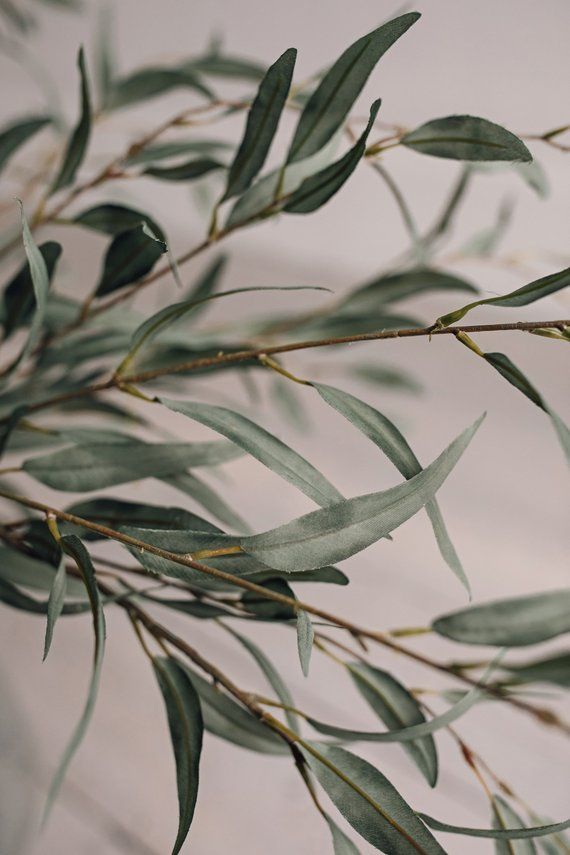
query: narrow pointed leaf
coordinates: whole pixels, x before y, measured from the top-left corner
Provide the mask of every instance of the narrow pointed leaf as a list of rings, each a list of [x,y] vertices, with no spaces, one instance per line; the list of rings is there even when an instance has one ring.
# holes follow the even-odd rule
[[[226,150],[232,147],[227,141],[214,139],[210,140],[190,140],[156,143],[131,152],[126,159],[125,164],[130,166],[139,165],[145,165],[175,158],[183,155],[194,154],[208,155],[214,152]]]
[[[417,701],[399,681],[385,671],[365,664],[349,663],[349,672],[357,688],[369,705],[390,730],[399,730],[425,722],[425,718]],[[430,785],[434,787],[437,781],[438,763],[435,744],[432,736],[428,735],[416,741],[405,742],[403,746]]]
[[[565,830],[570,827],[570,820],[558,823],[533,827],[514,826],[505,828],[487,829],[470,828],[449,824],[421,813],[421,817],[428,826],[434,830],[475,837],[502,840],[521,840],[546,836]]]
[[[493,796],[493,827],[496,831],[500,831],[511,828],[518,829],[524,829],[524,824],[519,816],[501,796]],[[536,855],[536,849],[530,835],[524,839],[519,839],[515,842],[511,842],[512,838],[505,840],[499,838],[495,840],[495,849],[496,855]]]
[[[2,300],[3,304],[2,308],[4,335],[6,339],[12,335],[14,331],[28,323],[33,311],[33,307],[35,302],[33,281],[29,262],[27,261],[20,269],[7,285],[4,290]],[[63,248],[58,242],[48,241],[39,245],[38,249],[45,263],[48,280],[50,284]]]
[[[135,72],[128,76],[116,80],[108,97],[107,107],[112,110],[130,106],[170,92],[177,89],[184,88],[194,90],[209,98],[212,94],[211,90],[207,87],[196,73],[186,68],[148,67]]]
[[[49,596],[47,610],[47,618],[44,647],[43,659],[45,660],[48,654],[51,644],[55,625],[57,620],[61,614],[65,601],[67,585],[67,575],[63,556],[53,580]]]
[[[380,276],[350,292],[343,302],[343,310],[352,312],[376,309],[380,306],[421,294],[441,291],[445,292],[455,290],[477,293],[477,289],[465,279],[434,269],[420,267],[403,272]]]
[[[314,637],[314,629],[309,615],[303,610],[299,609],[297,612],[297,619],[296,623],[297,633],[297,644],[300,663],[304,676],[308,677]]]
[[[351,45],[333,65],[309,99],[300,117],[287,157],[288,164],[308,157],[318,151],[328,142],[344,121],[378,61],[383,55],[420,17],[419,13],[413,12],[396,18],[364,36]]]
[[[404,477],[409,480],[422,471],[421,464],[404,437],[395,425],[379,411],[348,393],[324,384],[312,383],[314,387],[325,401],[353,424],[381,449]],[[433,500],[426,504],[426,511],[430,519],[442,557],[469,593],[470,586],[457,553],[450,539],[437,502]]]
[[[342,500],[342,496],[327,479],[306,460],[263,428],[240,414],[223,407],[192,402],[176,401],[160,397],[161,402],[170,409],[180,413],[212,429],[226,437],[266,466],[292,484],[323,507]]]
[[[455,115],[427,122],[401,138],[401,144],[420,153],[445,158],[468,161],[495,161],[528,162],[532,161],[532,155],[522,141],[515,135],[501,126],[482,118],[466,115]]]
[[[198,793],[200,756],[202,747],[203,723],[199,698],[185,669],[172,657],[158,657],[153,659],[153,666],[163,697],[166,709],[172,745],[175,756],[179,807],[179,825],[177,837],[171,855],[176,855],[181,849],[187,836],[193,817]]]
[[[435,620],[432,625],[433,630],[443,636],[463,643],[514,647],[536,644],[570,631],[570,588],[516,598],[495,601],[447,614]]]
[[[251,532],[250,526],[217,492],[193,473],[183,472],[183,473],[167,476],[161,479],[167,484],[192,497],[196,503],[203,507],[219,521],[238,532]]]
[[[89,85],[83,48],[81,48],[78,57],[78,66],[80,74],[80,118],[70,137],[66,151],[58,173],[51,189],[52,194],[68,186],[74,182],[76,174],[84,159],[90,139],[92,118]]]
[[[360,551],[388,534],[416,513],[432,499],[465,450],[481,422],[482,417],[465,431],[431,464],[407,482],[387,490],[355,497],[303,516],[274,530],[241,539],[241,545],[245,551],[258,557],[267,564],[281,570],[296,570],[311,569],[344,559]]]
[[[160,238],[164,240],[164,234],[154,220],[145,213],[129,206],[110,203],[95,206],[86,210],[74,217],[73,222],[95,231],[114,236],[134,228],[138,228],[145,221]]]
[[[162,255],[167,252],[167,246],[161,236],[158,240],[150,235],[143,222],[133,228],[116,235],[110,244],[104,259],[103,268],[95,293],[99,297],[112,293],[142,278],[148,274]]]
[[[549,683],[570,689],[570,651],[542,659],[521,663],[507,663],[502,666],[503,670],[508,671],[514,681],[520,683]]]
[[[17,121],[0,132],[0,173],[14,153],[32,137],[47,125],[51,123],[51,119],[47,116],[41,117],[31,117]]]
[[[48,601],[40,601],[26,594],[16,586],[0,577],[0,601],[16,609],[34,614],[47,615],[48,609]],[[85,602],[75,602],[73,603],[65,603],[61,612],[62,615],[75,615],[83,613],[90,610],[90,604]]]
[[[87,551],[80,540],[74,535],[62,537],[60,544],[64,552],[74,560],[81,573],[87,592],[93,617],[94,637],[94,652],[93,667],[87,699],[81,716],[74,730],[49,789],[44,814],[44,822],[47,817],[56,798],[70,763],[85,734],[92,715],[97,695],[104,652],[105,640],[105,620],[94,569]]]
[[[164,181],[173,182],[180,182],[191,181],[199,178],[214,171],[225,169],[225,165],[219,161],[211,158],[201,158],[199,159],[193,159],[174,166],[164,167],[160,167],[152,166],[145,169],[142,174],[151,177]]]
[[[279,123],[280,118],[289,92],[296,59],[297,51],[291,47],[269,68],[259,86],[256,96],[248,113],[245,131],[237,152],[229,171],[227,184],[222,202],[247,190],[265,162]]]
[[[353,147],[339,160],[315,174],[305,179],[295,192],[287,199],[284,209],[287,213],[306,214],[318,209],[337,193],[352,174],[365,152],[367,140],[377,115],[381,102],[377,99],[370,108],[369,121],[363,133]]]
[[[384,775],[363,759],[341,748],[320,743],[304,743],[301,750],[318,781],[341,813],[354,829],[377,850],[395,855],[444,855],[444,851],[415,813]]]
[[[336,824],[328,814],[324,814],[324,818],[328,825],[332,836],[333,848],[334,855],[360,855],[358,848]]]

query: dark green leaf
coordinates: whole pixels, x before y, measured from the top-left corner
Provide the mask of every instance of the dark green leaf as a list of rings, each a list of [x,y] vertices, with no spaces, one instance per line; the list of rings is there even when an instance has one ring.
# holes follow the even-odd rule
[[[455,115],[427,122],[401,138],[401,144],[421,153],[439,157],[470,161],[517,161],[528,162],[532,161],[532,156],[525,145],[518,137],[499,125],[482,118],[466,115]]]
[[[327,143],[342,124],[379,59],[420,17],[419,13],[413,12],[401,16],[387,23],[358,40],[348,48],[330,69],[309,99],[300,117],[287,157],[288,163],[304,159],[318,151]]]
[[[142,174],[162,180],[175,182],[182,181],[191,181],[216,170],[224,169],[225,165],[219,161],[209,158],[203,158],[199,159],[194,159],[174,166],[166,167],[149,167],[144,170]]]
[[[138,71],[115,81],[106,106],[111,110],[129,106],[167,93],[180,88],[187,88],[198,92],[208,98],[212,97],[212,93],[195,72],[185,68],[149,67]]]
[[[89,142],[91,131],[91,108],[89,86],[83,48],[81,48],[78,57],[78,64],[81,80],[80,95],[81,99],[80,118],[70,137],[61,165],[50,192],[54,193],[68,186],[74,182],[76,174],[84,159]]]
[[[381,413],[369,405],[346,392],[322,384],[312,383],[314,387],[325,401],[353,424],[381,449],[404,477],[409,480],[420,473],[422,469],[418,459],[404,437],[395,425]],[[426,504],[426,511],[430,519],[442,557],[469,593],[470,586],[458,556],[448,534],[437,502],[433,500]]]
[[[81,502],[75,503],[67,508],[67,512],[104,526],[115,528],[125,524],[129,524],[156,529],[163,528],[167,529],[180,528],[209,531],[219,531],[216,526],[196,515],[182,508],[135,503],[112,498],[101,497]],[[103,536],[86,529],[81,531],[81,538],[99,539]]]
[[[50,591],[53,585],[56,572],[56,567],[46,559],[40,558],[22,551],[1,546],[0,551],[0,578],[17,585],[44,591]],[[85,597],[85,586],[77,579],[70,577],[67,582],[67,595]]]
[[[380,100],[376,100],[371,107],[369,121],[363,133],[355,144],[344,156],[334,163],[304,180],[302,184],[297,188],[287,200],[283,210],[289,213],[309,213],[319,208],[327,202],[332,196],[336,194],[348,179],[365,153],[367,139],[374,123],[380,106]]]
[[[310,513],[278,528],[258,535],[242,538],[241,545],[245,551],[258,557],[268,565],[281,570],[295,570],[312,569],[344,559],[360,551],[388,534],[416,513],[431,500],[457,462],[481,423],[482,417],[457,438],[434,462],[408,481],[390,489],[338,502],[330,507]]]
[[[161,239],[157,240],[146,232],[144,222],[133,228],[116,235],[109,247],[105,256],[103,268],[96,291],[96,296],[100,297],[111,293],[142,278],[150,272],[159,259],[167,250],[167,245]]]
[[[222,202],[247,190],[265,162],[277,128],[289,92],[297,54],[296,49],[290,48],[269,68],[262,81],[248,114],[245,131],[237,152],[229,170],[227,185],[222,200]]]
[[[530,828],[526,828],[521,825],[508,828],[483,829],[469,828],[451,825],[423,814],[419,814],[426,824],[436,831],[441,831],[469,836],[502,840],[513,840],[545,836],[564,830],[570,826],[570,820],[559,823]],[[503,850],[511,855],[513,850]]]
[[[34,300],[34,289],[29,262],[26,262],[6,286],[3,295],[3,322],[5,338],[10,337],[14,331],[28,322],[33,310]],[[48,281],[51,283],[62,249],[59,243],[49,240],[38,247],[39,252],[44,261],[47,273]]]
[[[297,630],[297,642],[299,658],[304,677],[308,676],[314,636],[314,631],[310,617],[304,610],[298,609],[297,614],[296,628]]]
[[[213,152],[229,149],[231,145],[227,141],[203,139],[204,140],[189,140],[160,143],[146,146],[129,154],[125,161],[125,165],[131,166],[136,165],[145,165],[177,157],[182,155],[195,154],[209,155]]]
[[[266,466],[291,483],[323,507],[342,500],[342,496],[327,479],[306,460],[263,428],[240,414],[223,407],[192,402],[176,401],[160,397],[161,402],[170,409],[180,413],[210,428],[226,437]],[[318,566],[329,562],[321,562]]]
[[[46,126],[51,123],[51,119],[46,116],[44,117],[32,117],[20,120],[4,129],[0,134],[0,172],[14,153],[33,136]]]
[[[47,615],[48,607],[48,601],[39,601],[23,592],[17,587],[9,582],[0,577],[0,601],[16,609],[35,614]],[[61,614],[68,615],[80,614],[90,610],[90,604],[85,602],[65,603],[64,605]]]
[[[192,821],[198,793],[200,756],[202,747],[203,724],[199,698],[186,670],[172,657],[153,658],[153,666],[164,699],[176,765],[179,808],[179,825],[177,837],[171,855],[177,855],[185,841]]]
[[[516,647],[539,643],[570,631],[570,588],[561,590],[497,601],[472,607],[445,615],[435,620],[432,625],[433,630],[441,635],[466,644],[474,644]]]
[[[444,855],[444,851],[414,812],[384,775],[363,759],[341,748],[320,743],[304,743],[302,751],[317,779],[338,809],[354,829],[377,850],[394,855]]]
[[[375,310],[380,306],[421,294],[437,291],[446,291],[456,290],[477,293],[477,289],[464,279],[438,270],[427,268],[416,268],[404,272],[380,276],[350,292],[343,301],[342,307],[352,312]]]
[[[110,235],[115,236],[132,229],[139,228],[143,222],[148,223],[154,232],[164,241],[164,234],[154,220],[145,213],[131,207],[111,203],[98,205],[81,213],[74,218],[73,222],[99,232]]]
[[[570,689],[570,651],[542,659],[524,663],[506,663],[501,667],[510,673],[514,681],[521,683],[550,683]]]
[[[104,652],[105,640],[105,619],[95,576],[95,572],[88,553],[79,539],[74,535],[62,537],[60,544],[64,552],[74,560],[81,573],[87,592],[93,617],[94,635],[95,643],[93,667],[87,699],[81,716],[75,728],[51,783],[49,789],[44,812],[44,822],[47,817],[60,788],[71,760],[83,738],[91,718],[96,700]]]
[[[390,730],[394,731],[425,722],[425,718],[416,700],[401,683],[385,671],[365,664],[349,663],[349,672],[359,691],[375,712]],[[438,763],[435,743],[432,736],[428,735],[416,741],[406,742],[402,745],[432,788],[436,785],[438,772]]]
[[[47,618],[43,659],[45,660],[48,654],[52,641],[54,628],[57,620],[61,614],[65,602],[67,583],[67,576],[64,557],[62,557],[59,567],[54,577],[50,591],[47,608]]]

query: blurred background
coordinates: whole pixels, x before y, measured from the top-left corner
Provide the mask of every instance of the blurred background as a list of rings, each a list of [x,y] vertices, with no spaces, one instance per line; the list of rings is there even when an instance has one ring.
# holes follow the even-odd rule
[[[61,620],[49,661],[41,665],[43,621],[3,608],[0,629],[0,842],[1,855],[166,853],[175,834],[177,811],[174,769],[162,705],[153,677],[122,614],[109,609],[107,654],[100,694],[91,730],[73,763],[49,824],[38,838],[37,821],[50,776],[83,703],[93,643],[85,620]],[[489,415],[475,441],[439,495],[445,518],[478,600],[557,588],[568,584],[568,478],[562,454],[546,416],[449,336],[432,340],[382,342],[290,356],[285,365],[295,372],[349,389],[395,419],[424,463],[485,409]],[[456,112],[484,116],[519,134],[538,134],[568,122],[570,4],[565,0],[420,1],[414,5],[424,16],[380,62],[361,97],[357,113],[364,116],[372,99],[382,96],[382,120],[408,127]],[[296,78],[301,80],[333,61],[352,41],[402,10],[387,1],[266,3],[261,0],[160,0],[122,0],[110,5],[110,34],[121,74],[144,65],[183,60],[204,52],[212,39],[221,39],[225,51],[269,64],[289,46],[299,48]],[[330,204],[309,217],[284,217],[240,232],[224,244],[230,260],[223,287],[259,285],[323,285],[339,293],[384,271],[409,243],[398,210],[385,184],[363,165]],[[477,175],[440,265],[470,279],[489,297],[568,265],[570,209],[569,155],[536,141],[528,143],[547,175],[549,194],[543,199],[512,170]],[[205,855],[227,852],[313,855],[330,851],[328,832],[287,760],[256,755],[207,735],[197,810],[185,851]],[[304,586],[307,599],[377,629],[428,624],[435,615],[464,605],[466,596],[442,562],[425,515],[418,515],[398,531],[393,543],[382,542],[342,565],[352,580],[348,588]],[[348,496],[398,483],[389,462],[309,391],[301,389],[309,425],[298,429],[276,408],[273,378],[262,381],[256,400],[232,375],[214,385],[198,379],[188,396],[243,408],[305,455]],[[71,124],[77,112],[76,52],[83,42],[92,61],[103,4],[93,0],[77,15],[47,3],[16,53],[3,37],[1,122],[56,104]],[[562,820],[569,804],[568,759],[560,736],[518,713],[489,703],[470,713],[457,728],[537,812]],[[429,792],[399,746],[356,747],[388,776],[414,808],[461,825],[486,826],[487,800],[448,736],[440,734],[441,784]],[[251,631],[284,674],[300,707],[337,724],[364,728],[376,726],[337,667],[315,654],[308,682],[300,673],[292,634],[285,629],[257,626]],[[135,203],[164,225],[176,255],[203,237],[208,207],[218,188],[208,180],[189,187],[144,181],[115,183],[89,200]],[[223,495],[260,531],[310,510],[310,502],[254,461],[240,459],[229,467]],[[567,421],[570,417],[568,358],[565,344],[515,332],[477,340],[487,350],[504,350]],[[395,148],[383,161],[403,190],[422,231],[432,222],[457,176],[460,165]],[[200,102],[193,93],[179,92],[103,119],[95,130],[91,163],[103,162],[161,119]],[[209,625],[168,614],[174,627],[248,689],[265,689],[253,665]],[[66,259],[62,282],[69,293],[83,293],[98,271],[104,241],[88,233],[57,229]],[[568,317],[569,297],[562,292],[524,310],[478,309],[473,322]],[[458,257],[470,238],[493,225],[505,199],[513,206],[513,218],[493,258]],[[422,388],[421,394],[363,382],[353,371],[364,364],[408,371]],[[377,649],[375,663],[396,671],[409,686],[442,688],[451,682]],[[409,310],[425,323],[465,301],[458,294],[417,299]],[[179,493],[146,482],[117,491],[122,497],[183,505]],[[245,297],[210,314],[221,321],[287,304]],[[493,852],[492,842],[440,835],[451,855]],[[151,311],[177,297],[172,282],[148,291],[139,307]],[[410,643],[436,657],[459,656],[460,648],[423,637]],[[240,115],[215,128],[216,136],[238,139],[244,119]],[[2,189],[2,202],[17,190],[22,175],[11,169]],[[181,438],[188,438],[188,422],[171,414],[167,428]],[[184,284],[195,278],[208,259],[201,258],[182,269]],[[251,94],[250,83],[220,85],[229,97]],[[288,120],[272,157],[277,160],[293,124]],[[305,295],[304,305],[317,307],[320,295]],[[192,438],[209,436],[192,426]]]

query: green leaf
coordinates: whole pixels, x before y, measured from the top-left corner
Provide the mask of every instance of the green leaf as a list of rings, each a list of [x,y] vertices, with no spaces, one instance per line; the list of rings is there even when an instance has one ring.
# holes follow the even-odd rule
[[[30,264],[27,260],[20,269],[6,286],[3,293],[3,316],[4,338],[9,338],[14,331],[27,324],[32,313],[35,300],[34,295],[34,287],[30,268]],[[59,243],[49,240],[38,247],[39,252],[44,260],[48,281],[50,284],[63,248]]]
[[[215,491],[193,473],[181,473],[161,478],[165,483],[192,497],[194,501],[204,508],[217,519],[225,525],[239,532],[251,532],[250,527],[238,513]]]
[[[256,62],[246,58],[222,55],[217,52],[212,52],[203,56],[192,59],[185,66],[203,74],[217,77],[234,78],[257,81],[265,75],[265,68]]]
[[[512,308],[528,305],[540,299],[556,292],[570,285],[570,267],[555,273],[533,281],[503,296],[488,298],[470,303],[463,307],[438,318],[435,323],[437,327],[446,327],[460,320],[473,308],[483,305],[491,305]]]
[[[323,509],[309,513],[271,531],[241,539],[242,549],[258,557],[268,565],[281,570],[295,570],[312,569],[344,559],[360,551],[388,534],[416,513],[432,499],[465,450],[482,421],[483,416],[455,440],[434,462],[408,481],[390,489],[345,500]]]
[[[434,269],[418,267],[399,273],[384,275],[370,281],[350,292],[344,299],[341,308],[351,312],[375,310],[380,306],[421,294],[441,291],[445,292],[455,290],[477,293],[477,289],[465,279]]]
[[[159,529],[183,528],[208,531],[219,531],[217,527],[200,517],[182,508],[135,503],[112,498],[101,497],[72,504],[66,509],[68,513],[78,516],[101,525],[113,528],[126,524]],[[86,529],[81,529],[81,538],[94,540],[101,539],[102,535]]]
[[[255,98],[249,110],[244,134],[229,171],[227,183],[221,202],[246,191],[265,163],[289,92],[297,54],[296,49],[290,48],[282,54],[279,58],[268,70],[260,84]]]
[[[359,380],[369,384],[382,386],[399,391],[409,392],[413,394],[418,394],[423,391],[423,387],[419,381],[412,375],[396,367],[379,365],[375,363],[361,363],[350,367],[350,373]]]
[[[133,105],[167,93],[180,88],[187,88],[198,92],[208,98],[212,97],[212,93],[196,73],[186,68],[147,67],[115,81],[108,99],[107,108],[113,110]]]
[[[444,851],[414,812],[384,775],[363,759],[341,748],[320,743],[304,743],[301,750],[318,781],[341,813],[354,829],[377,850],[394,855],[444,855]]]
[[[0,173],[14,153],[32,137],[47,125],[51,123],[50,117],[42,116],[22,119],[10,125],[0,133]]]
[[[56,798],[70,763],[85,734],[92,715],[97,695],[104,652],[105,640],[105,619],[95,576],[95,572],[88,553],[80,540],[75,535],[61,537],[60,543],[62,550],[74,560],[81,573],[87,592],[93,617],[94,637],[94,658],[90,684],[87,699],[80,718],[74,730],[49,788],[43,819],[45,821]]]
[[[0,547],[0,578],[14,584],[43,591],[51,591],[56,573],[56,567],[48,561],[8,547]],[[67,581],[67,592],[69,596],[78,597],[85,597],[85,591],[84,584],[79,580],[71,576]]]
[[[199,159],[193,159],[174,166],[164,167],[158,167],[152,166],[145,169],[142,174],[165,181],[177,182],[180,181],[192,181],[214,171],[226,168],[224,164],[211,158],[203,158]]]
[[[496,601],[453,612],[436,619],[432,625],[433,630],[443,636],[463,643],[514,647],[535,644],[549,639],[570,631],[570,588],[544,593]]]
[[[141,223],[146,222],[164,241],[164,234],[155,221],[145,213],[129,206],[110,203],[95,206],[86,210],[74,217],[73,222],[93,230],[109,235],[115,236],[132,229],[140,228]]]
[[[284,209],[287,213],[303,214],[313,212],[326,203],[332,196],[336,194],[352,174],[365,152],[367,140],[377,115],[381,103],[379,99],[371,106],[368,124],[360,137],[353,147],[339,160],[317,173],[306,178],[287,200]]]
[[[182,666],[187,672],[195,689],[199,695],[205,729],[218,736],[243,748],[263,753],[277,755],[289,755],[289,748],[276,734],[228,696],[198,675]]]
[[[174,158],[182,155],[195,154],[209,155],[214,152],[231,148],[231,144],[223,140],[207,139],[201,140],[190,140],[174,141],[145,146],[139,150],[136,150],[129,154],[125,160],[126,166],[144,165]]]
[[[0,577],[0,601],[16,609],[35,614],[47,615],[48,609],[48,601],[39,601],[23,592],[18,588]],[[65,603],[60,614],[67,615],[76,615],[90,610],[90,604],[85,602]]]
[[[39,481],[55,489],[71,492],[81,492],[99,489],[150,477],[159,478],[173,474],[192,466],[212,466],[234,459],[242,453],[226,442],[171,443],[148,444],[137,441],[131,445],[124,444],[95,443],[66,448],[25,461],[22,468]]]
[[[392,732],[425,722],[425,718],[417,701],[404,686],[386,671],[365,664],[352,663],[348,665],[350,675],[359,691],[374,711]],[[435,787],[438,774],[438,762],[435,744],[433,736],[429,735],[418,740],[403,743],[403,747],[417,766],[431,787]]]
[[[361,431],[382,450],[403,476],[408,480],[419,474],[422,470],[421,464],[404,437],[395,425],[381,413],[369,405],[346,392],[324,384],[312,383],[314,387],[322,398]],[[443,558],[464,587],[470,593],[470,586],[458,556],[448,534],[437,502],[433,500],[426,503],[426,512],[431,521],[435,536]]]
[[[309,615],[303,610],[299,609],[297,613],[296,627],[297,631],[297,642],[299,658],[304,677],[308,677],[314,637],[314,629]]]
[[[198,309],[198,301],[203,301],[212,294],[217,287],[227,264],[227,256],[223,254],[218,254],[202,272],[191,288],[187,296],[187,300],[193,300],[196,304],[196,308],[193,312],[194,316],[202,309]]]
[[[198,793],[199,775],[199,765],[202,746],[203,724],[199,698],[186,670],[172,657],[155,657],[153,661],[153,666],[164,700],[176,765],[179,808],[179,824],[177,837],[171,855],[177,855],[185,842],[193,817]]]
[[[494,796],[492,805],[493,807],[493,828],[497,831],[499,831],[511,828],[518,829],[524,829],[524,824],[519,816],[501,796]],[[515,843],[511,843],[512,838],[506,840],[500,839],[496,839],[495,846],[496,855],[536,855],[536,849],[532,840],[527,838]]]
[[[196,421],[223,435],[277,474],[294,485],[318,504],[324,507],[343,500],[342,496],[330,482],[307,461],[276,437],[244,416],[227,408],[192,402],[176,401],[165,398],[158,398],[160,402],[170,409]]]
[[[550,683],[570,689],[570,651],[551,656],[544,659],[536,660],[524,663],[506,663],[501,667],[510,673],[517,683]]]
[[[325,813],[323,816],[329,827],[332,838],[334,855],[361,855],[358,849],[355,845],[334,822],[329,815]]]
[[[49,651],[53,637],[53,633],[56,622],[61,614],[65,602],[67,583],[67,576],[64,557],[62,556],[58,569],[53,579],[48,601],[47,612],[47,618],[44,647],[44,652],[43,659],[45,660]]]
[[[151,236],[145,228],[145,223],[141,222],[138,226],[116,235],[112,241],[106,253],[102,271],[96,291],[96,296],[100,297],[111,293],[142,278],[150,272],[163,253],[168,252],[166,243]]]
[[[78,65],[81,81],[80,93],[81,101],[79,120],[71,135],[58,173],[50,190],[52,194],[68,186],[74,182],[76,174],[84,159],[90,139],[92,121],[89,85],[85,63],[84,51],[81,47],[78,56]]]
[[[419,13],[413,12],[401,16],[385,24],[359,39],[346,50],[324,77],[309,99],[300,117],[287,157],[287,163],[295,162],[308,157],[321,149],[341,126],[379,59],[420,17]]]
[[[400,140],[401,144],[420,153],[438,157],[469,161],[511,161],[528,162],[532,161],[532,156],[526,146],[518,137],[501,126],[482,118],[466,115],[454,115],[427,122],[406,135]]]
[[[479,829],[457,826],[446,823],[421,813],[419,814],[426,824],[436,831],[441,831],[469,836],[499,840],[520,840],[544,836],[564,830],[570,827],[570,820],[559,823],[530,828],[514,823],[506,814],[504,819],[509,819],[510,828]],[[509,855],[513,855],[513,850],[502,850]],[[520,850],[521,855],[526,850]],[[509,808],[509,814],[513,812]]]

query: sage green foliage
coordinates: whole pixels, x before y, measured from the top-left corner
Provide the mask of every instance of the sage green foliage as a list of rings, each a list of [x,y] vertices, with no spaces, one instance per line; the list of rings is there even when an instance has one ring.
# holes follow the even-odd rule
[[[423,120],[395,102],[380,60],[390,48],[401,52],[410,88],[431,47],[417,38],[401,39],[421,16],[408,10],[363,35],[318,70],[291,47],[270,63],[227,51],[217,36],[198,53],[122,68],[109,9],[102,9],[90,63],[79,49],[79,102],[69,128],[51,94],[50,74],[32,61],[46,106],[22,112],[0,129],[0,173],[16,187],[1,209],[19,214],[12,197],[21,195],[21,227],[0,240],[0,259],[7,258],[0,290],[0,497],[7,507],[0,525],[0,604],[43,628],[44,669],[68,654],[59,620],[75,617],[80,632],[92,616],[94,649],[85,701],[49,787],[44,814],[48,815],[93,716],[103,665],[107,613],[128,620],[147,659],[166,713],[162,747],[174,756],[179,822],[159,851],[195,851],[191,827],[200,794],[201,756],[213,738],[256,753],[260,776],[283,759],[322,823],[318,852],[359,855],[359,845],[390,855],[442,855],[436,834],[466,836],[507,855],[568,852],[569,819],[547,820],[507,778],[464,730],[483,705],[525,713],[565,734],[568,726],[554,704],[570,684],[570,654],[562,639],[570,630],[570,589],[540,591],[481,603],[477,566],[462,543],[455,547],[442,514],[453,510],[446,480],[468,493],[468,465],[488,470],[483,443],[471,444],[484,419],[482,415],[424,467],[424,426],[454,388],[446,374],[437,386],[421,371],[422,347],[444,348],[447,360],[460,343],[489,368],[509,402],[507,383],[548,416],[569,463],[570,433],[553,392],[546,396],[507,351],[483,349],[483,332],[516,329],[519,340],[562,354],[570,339],[570,320],[530,321],[519,310],[570,286],[570,268],[554,270],[554,249],[533,259],[542,275],[506,293],[496,293],[492,262],[501,261],[501,242],[518,214],[512,199],[501,200],[471,235],[456,234],[473,189],[504,174],[537,206],[546,204],[551,180],[533,154],[547,144],[564,151],[568,124],[544,130],[525,126],[532,152],[518,135],[487,118],[460,114]],[[240,230],[305,214],[303,230],[331,199],[338,207],[355,171],[365,176],[360,193],[378,193],[380,243],[390,216],[397,217],[409,243],[403,252],[332,294],[323,272],[302,283],[236,278],[228,256],[217,245],[237,241]],[[392,628],[392,553],[410,533],[405,523],[425,509],[442,561],[475,601],[459,608],[453,586],[439,617],[414,614],[409,626]],[[449,802],[449,821],[423,814],[394,765],[400,755],[422,788],[448,785],[454,756],[483,783],[490,810],[472,827],[457,823]],[[51,4],[69,12],[81,6],[76,0],[0,0],[2,47],[25,66],[28,40]],[[456,171],[428,223],[407,203],[406,187],[431,165],[413,152],[458,162],[437,167]],[[367,583],[375,617],[371,627],[341,608],[346,586],[360,580],[361,553],[374,545],[377,567]],[[201,238],[179,248],[167,238],[176,220],[181,241],[187,230],[178,206],[192,200],[204,222]],[[72,240],[78,235],[100,259],[94,272],[78,266]],[[237,797],[248,814],[289,804],[268,786],[268,807],[248,804],[247,781]],[[478,307],[504,308],[493,325],[461,322]],[[400,413],[397,395],[425,390],[424,409]],[[346,692],[339,710],[325,668],[341,668]],[[356,485],[364,468],[373,486],[350,489],[338,479],[337,456]],[[536,767],[537,792],[549,758],[535,756],[529,739],[525,759]],[[441,314],[431,326],[421,307],[424,297],[439,301]],[[487,263],[481,276],[463,276],[464,260]],[[416,549],[418,585],[434,585]],[[408,337],[417,339],[412,359],[398,362]],[[159,100],[176,94],[180,104],[170,117]],[[402,184],[393,174],[392,149],[400,149]],[[419,670],[417,681],[399,668],[406,657]],[[502,470],[488,475],[489,491],[510,473]],[[311,430],[327,448],[307,450]],[[443,753],[449,731],[461,751]],[[346,748],[359,742],[368,750],[366,760]],[[395,468],[385,481],[379,451]],[[278,514],[282,490],[290,504],[285,519]],[[246,851],[259,850],[252,822]],[[314,37],[329,41],[323,15]],[[253,478],[256,464],[266,466],[268,481]],[[537,581],[545,557],[536,552]],[[366,383],[366,401],[352,385]],[[366,713],[372,726],[353,726]],[[487,538],[483,523],[471,537]]]

